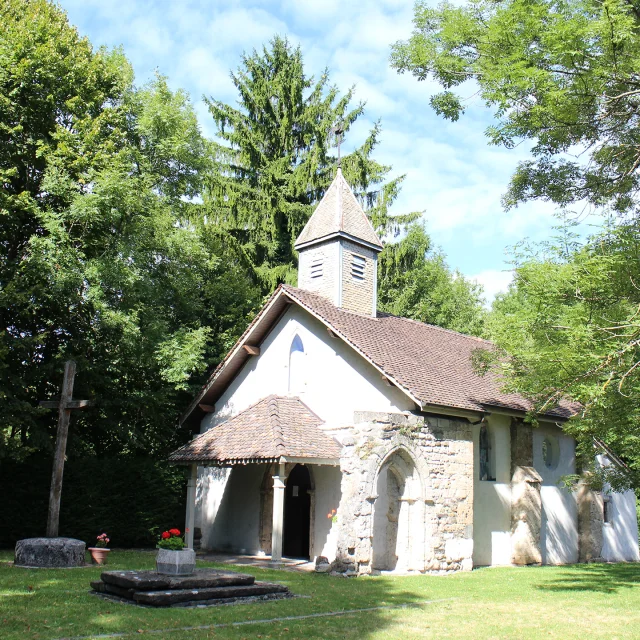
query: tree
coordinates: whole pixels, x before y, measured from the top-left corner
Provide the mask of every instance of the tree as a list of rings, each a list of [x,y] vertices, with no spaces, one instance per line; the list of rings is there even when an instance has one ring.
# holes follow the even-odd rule
[[[640,487],[640,379],[637,372],[640,362],[640,295],[635,283],[640,282],[640,227],[635,223],[623,226],[614,226],[581,243],[565,227],[561,237],[543,247],[527,247],[518,258],[515,280],[508,293],[497,299],[488,322],[490,333],[504,353],[498,364],[506,377],[510,389],[523,393],[533,400],[540,412],[564,398],[580,403],[579,414],[565,425],[565,431],[576,437],[581,460],[587,469],[592,467],[594,439],[604,443],[627,464],[627,468],[611,467],[595,475],[595,480],[607,480],[616,488]]]
[[[280,282],[295,283],[297,258],[293,248],[294,242],[335,175],[337,157],[330,151],[336,144],[336,125],[346,134],[364,111],[363,103],[351,108],[353,88],[341,96],[337,88],[329,84],[328,72],[324,72],[317,81],[305,74],[301,49],[292,47],[286,39],[275,37],[267,48],[242,57],[242,66],[230,76],[239,93],[239,107],[235,108],[213,98],[206,100],[223,143],[215,145],[217,165],[209,177],[205,198],[208,220],[231,234],[253,265],[266,295]],[[376,123],[363,144],[340,160],[345,177],[364,204],[374,225],[382,234],[395,231],[402,225],[416,218],[418,214],[390,217],[388,209],[397,196],[402,176],[384,183],[390,168],[375,161],[371,155],[377,144],[381,126]]]
[[[484,335],[485,311],[482,304],[482,286],[467,281],[459,272],[450,270],[442,253],[434,249],[423,225],[414,222],[400,242],[388,243],[380,254],[378,272],[378,300],[380,309],[396,315],[477,336]]]
[[[475,85],[486,104],[495,109],[495,124],[486,129],[490,143],[510,148],[524,140],[532,142],[532,158],[518,166],[503,201],[507,208],[533,198],[551,200],[567,213],[568,207],[585,204],[612,215],[606,227],[584,242],[578,242],[567,226],[559,242],[526,249],[516,256],[516,277],[511,291],[495,303],[488,330],[502,350],[503,360],[492,364],[506,373],[506,386],[533,399],[539,411],[564,398],[582,403],[582,411],[564,427],[576,437],[585,463],[593,458],[593,438],[603,442],[629,464],[629,470],[605,474],[615,487],[640,486],[638,443],[638,322],[637,226],[640,149],[638,122],[640,50],[638,5],[626,0],[570,0],[560,3],[547,0],[494,2],[479,0],[456,6],[446,2],[433,9],[423,2],[416,3],[413,36],[394,45],[390,61],[399,72],[412,72],[420,81],[432,76],[445,90],[431,99],[435,111],[455,122],[464,111],[462,99],[453,90],[467,82]]]
[[[511,148],[522,140],[532,140],[532,159],[519,164],[504,200],[507,207],[532,198],[543,198],[565,206],[585,201],[596,207],[609,206],[618,214],[636,214],[640,160],[639,110],[640,106],[640,37],[640,7],[630,0],[568,0],[562,3],[549,0],[472,0],[460,6],[445,2],[433,9],[426,1],[415,3],[414,32],[408,40],[394,44],[390,63],[400,72],[410,72],[421,81],[432,76],[445,90],[430,99],[435,111],[447,118],[456,121],[464,110],[462,98],[452,90],[462,85],[469,94],[477,84],[481,98],[495,110],[495,124],[486,129],[490,143]]]
[[[70,441],[69,454],[162,453],[180,439],[175,428],[177,414],[206,362],[215,361],[226,351],[260,297],[242,257],[202,223],[201,178],[211,163],[210,144],[201,136],[193,109],[184,93],[170,91],[162,76],[140,89],[134,88],[132,70],[121,51],[93,51],[88,41],[79,37],[60,8],[43,1],[2,0],[0,43],[0,368],[1,455],[50,448],[53,420],[37,407],[37,402],[57,391],[65,358],[78,361],[77,392],[97,401],[74,423],[75,438]]]
[[[364,104],[349,108],[353,95],[353,88],[341,96],[325,71],[317,81],[305,74],[301,50],[293,47],[284,39],[275,36],[268,48],[243,56],[241,67],[231,76],[240,96],[238,109],[209,98],[208,104],[224,144],[215,145],[218,162],[208,181],[205,201],[210,225],[218,225],[233,236],[254,266],[266,295],[280,282],[295,283],[297,270],[294,242],[334,177],[338,159],[331,149],[337,142],[335,127],[339,125],[345,135],[364,112]],[[385,181],[391,169],[372,158],[381,129],[377,122],[362,146],[341,158],[342,171],[358,197],[378,234],[389,241],[380,258],[379,292],[381,308],[394,313],[473,333],[481,332],[483,312],[477,287],[449,271],[440,253],[431,251],[430,240],[421,226],[408,227],[421,213],[391,215],[389,209],[398,194],[404,176]]]

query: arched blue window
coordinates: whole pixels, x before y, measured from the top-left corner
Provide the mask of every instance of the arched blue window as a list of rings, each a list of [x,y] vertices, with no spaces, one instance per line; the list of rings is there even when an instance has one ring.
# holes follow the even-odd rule
[[[296,334],[291,344],[289,358],[289,378],[288,389],[290,393],[298,393],[302,390],[304,385],[303,372],[304,348],[301,338]]]

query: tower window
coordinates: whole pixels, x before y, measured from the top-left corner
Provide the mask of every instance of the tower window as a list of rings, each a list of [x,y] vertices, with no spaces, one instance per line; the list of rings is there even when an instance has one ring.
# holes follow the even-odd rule
[[[323,274],[323,262],[322,258],[315,258],[311,263],[311,278],[321,278]]]
[[[360,282],[364,281],[364,275],[366,260],[364,257],[354,254],[352,254],[351,271],[351,275],[353,279]]]

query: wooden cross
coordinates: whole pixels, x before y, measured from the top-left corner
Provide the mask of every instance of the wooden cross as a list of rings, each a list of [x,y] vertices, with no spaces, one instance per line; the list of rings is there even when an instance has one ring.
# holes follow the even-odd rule
[[[62,484],[67,441],[71,410],[84,408],[92,403],[87,400],[72,400],[74,381],[76,370],[76,363],[70,360],[66,362],[60,400],[42,401],[38,404],[44,408],[58,409],[58,426],[50,492],[46,537],[57,537],[59,528],[59,516]]]

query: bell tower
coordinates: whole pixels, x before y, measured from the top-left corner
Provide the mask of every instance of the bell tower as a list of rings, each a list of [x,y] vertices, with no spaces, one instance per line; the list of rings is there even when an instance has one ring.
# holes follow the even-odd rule
[[[383,247],[374,229],[338,167],[335,178],[298,238],[294,246],[299,253],[298,287],[315,292],[325,297],[335,305],[346,310],[376,316],[377,282],[377,256]]]

